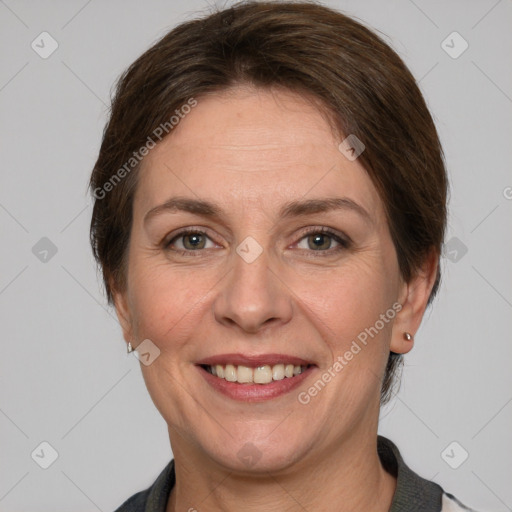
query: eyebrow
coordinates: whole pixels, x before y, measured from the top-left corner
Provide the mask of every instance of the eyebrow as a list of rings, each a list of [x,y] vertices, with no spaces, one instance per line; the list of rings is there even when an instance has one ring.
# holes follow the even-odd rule
[[[288,202],[279,210],[279,218],[290,218],[304,216],[338,210],[347,210],[355,212],[366,220],[372,223],[373,221],[370,215],[361,205],[349,198],[342,197],[340,198],[332,198],[299,200]],[[209,201],[189,198],[185,197],[172,197],[163,203],[149,210],[144,217],[144,224],[154,217],[166,212],[173,212],[182,211],[210,218],[223,218],[225,215],[221,207]]]

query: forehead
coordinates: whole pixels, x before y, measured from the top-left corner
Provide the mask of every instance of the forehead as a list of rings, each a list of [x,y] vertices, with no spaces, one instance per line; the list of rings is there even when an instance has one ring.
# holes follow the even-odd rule
[[[374,216],[380,216],[382,208],[378,195],[366,171],[358,161],[350,161],[337,149],[342,138],[336,135],[325,117],[311,101],[290,91],[272,91],[242,87],[197,99],[198,105],[184,116],[170,134],[149,153],[143,162],[137,194],[136,202],[144,211],[164,201],[172,194],[206,198],[230,205],[268,204],[269,208],[276,202],[284,202],[303,197],[348,196],[359,202]]]

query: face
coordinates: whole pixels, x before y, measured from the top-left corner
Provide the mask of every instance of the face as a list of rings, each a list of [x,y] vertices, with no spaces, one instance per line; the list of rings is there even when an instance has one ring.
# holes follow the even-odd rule
[[[125,290],[114,297],[126,340],[135,346],[147,339],[161,352],[150,365],[140,365],[151,397],[168,425],[174,452],[239,471],[278,471],[324,457],[343,443],[376,433],[382,376],[399,320],[405,314],[397,304],[406,301],[407,286],[402,282],[382,203],[367,173],[358,160],[350,161],[338,148],[341,141],[312,103],[293,93],[239,88],[204,98],[144,160],[136,193]]]

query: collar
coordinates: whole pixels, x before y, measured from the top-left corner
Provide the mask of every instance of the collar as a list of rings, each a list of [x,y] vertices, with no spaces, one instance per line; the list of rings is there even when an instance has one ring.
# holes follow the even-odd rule
[[[382,436],[378,436],[377,445],[378,453],[382,464],[385,470],[397,478],[397,484],[391,507],[389,512],[407,512],[413,510],[420,510],[423,512],[437,512],[441,511],[443,490],[438,484],[424,479],[411,470],[405,463],[396,445],[388,439]]]
[[[441,512],[443,490],[438,484],[424,479],[411,470],[405,463],[396,445],[388,439],[382,436],[377,437],[377,449],[382,464],[385,470],[397,478],[397,485],[391,507],[389,512],[409,512],[413,510],[420,510],[424,512]],[[175,475],[174,460],[171,460],[150,488],[133,496],[122,505],[116,512],[165,512],[170,493],[175,484],[176,479]]]

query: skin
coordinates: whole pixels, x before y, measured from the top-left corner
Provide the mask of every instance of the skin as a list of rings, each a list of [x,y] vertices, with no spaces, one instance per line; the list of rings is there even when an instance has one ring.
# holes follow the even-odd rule
[[[304,510],[353,510],[389,511],[397,481],[381,467],[376,448],[380,390],[389,351],[406,354],[414,345],[402,336],[418,330],[435,277],[437,259],[434,253],[408,284],[402,280],[381,199],[359,160],[350,161],[337,149],[341,140],[311,101],[290,91],[238,87],[200,99],[189,115],[144,159],[134,203],[134,217],[128,256],[126,288],[113,293],[125,340],[135,346],[149,338],[161,352],[151,365],[141,367],[150,396],[167,423],[176,466],[177,481],[166,510],[238,510],[243,502],[245,511]],[[294,355],[316,363],[317,367],[298,389],[269,401],[254,403],[235,401],[210,388],[195,363],[208,356],[237,352],[247,354],[277,353]],[[308,388],[349,349],[352,341],[398,301],[403,308],[306,406],[298,402],[297,395]],[[368,218],[349,208],[284,219],[277,212],[288,201],[346,197],[365,209]],[[175,196],[207,200],[218,204],[225,213],[218,219],[181,211],[167,211],[144,221],[145,213]],[[328,227],[353,242],[346,248],[328,236],[319,240],[319,251],[304,229]],[[235,250],[248,235],[257,240],[263,252],[249,264]],[[180,227],[206,230],[207,236],[198,239],[181,237],[165,248]],[[250,467],[237,454],[250,441],[261,457]],[[184,256],[176,251],[189,249]]]

